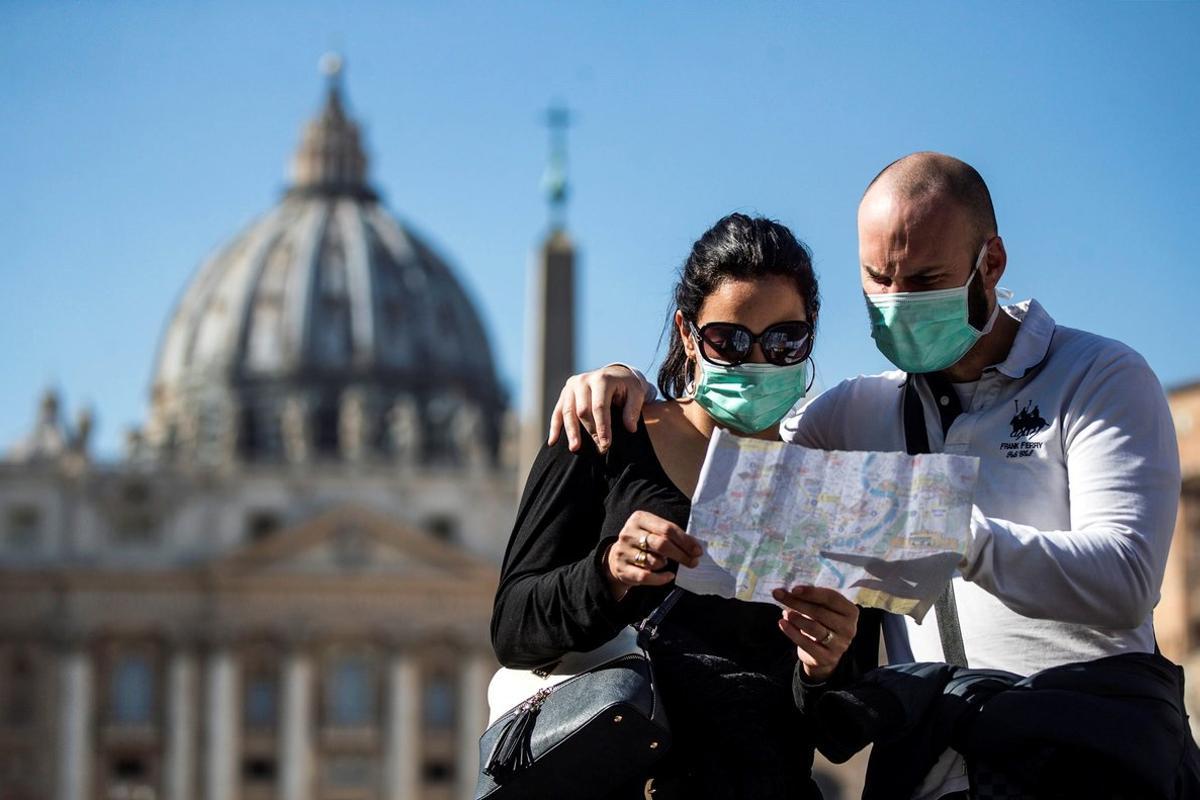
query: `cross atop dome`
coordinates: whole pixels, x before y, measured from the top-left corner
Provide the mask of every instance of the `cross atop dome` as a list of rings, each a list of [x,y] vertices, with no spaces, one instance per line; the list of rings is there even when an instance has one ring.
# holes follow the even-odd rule
[[[342,83],[345,66],[344,60],[339,54],[331,52],[321,56],[318,69],[327,77],[327,91],[325,104],[320,113],[305,125],[300,145],[292,161],[292,191],[304,193],[345,194],[375,198],[366,180],[367,160],[358,126],[346,113],[342,97]]]
[[[550,144],[549,159],[541,182],[549,206],[551,230],[560,230],[565,227],[566,207],[569,196],[569,186],[567,174],[567,152],[566,133],[572,121],[572,114],[562,102],[555,102],[545,113],[544,122],[550,132]]]

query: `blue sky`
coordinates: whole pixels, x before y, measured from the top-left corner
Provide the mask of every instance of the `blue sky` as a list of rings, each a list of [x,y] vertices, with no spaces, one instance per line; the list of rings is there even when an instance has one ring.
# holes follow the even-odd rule
[[[731,209],[762,213],[790,225],[813,249],[825,300],[818,340],[818,375],[822,384],[887,366],[870,341],[856,277],[855,206],[865,183],[890,160],[920,148],[946,151],[973,163],[990,183],[1010,258],[1005,283],[1020,298],[1036,296],[1060,322],[1119,338],[1142,352],[1167,386],[1200,378],[1194,323],[1200,172],[1200,4],[748,3],[605,3],[15,2],[0,3],[0,176],[0,288],[0,449],[28,428],[42,386],[57,385],[71,408],[87,402],[98,411],[100,449],[116,454],[125,428],[142,420],[157,341],[173,305],[202,258],[277,200],[301,124],[320,104],[317,58],[333,46],[346,53],[348,104],[366,129],[373,179],[393,211],[448,255],[484,314],[505,382],[519,400],[526,265],[546,223],[539,183],[547,146],[538,114],[554,98],[564,98],[579,114],[571,136],[571,230],[582,248],[579,358],[585,366],[619,358],[649,367],[655,357],[674,271],[704,228]]]

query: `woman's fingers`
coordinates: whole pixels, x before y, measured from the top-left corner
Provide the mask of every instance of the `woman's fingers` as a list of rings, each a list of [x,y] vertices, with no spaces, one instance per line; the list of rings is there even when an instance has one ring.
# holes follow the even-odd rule
[[[858,607],[834,590],[820,587],[802,586],[791,590],[775,589],[772,594],[776,600],[787,607],[816,620],[827,627],[851,639],[857,630]]]
[[[655,571],[666,562],[662,561],[656,562],[657,557],[647,554],[645,563],[638,563],[638,557],[627,552],[614,551],[615,559],[618,563],[611,569],[617,580],[624,584],[632,586],[643,585],[660,585],[668,583],[674,580],[674,574],[667,571]]]
[[[631,516],[621,533],[640,548],[645,548],[690,567],[696,566],[702,549],[698,541],[686,533],[676,524],[648,512],[638,511]]]
[[[793,643],[796,647],[798,660],[803,664],[806,674],[811,680],[821,681],[831,675],[840,659],[840,654],[836,655],[827,648],[821,646],[790,626],[785,620],[781,619],[777,623],[780,629]]]
[[[834,652],[831,646],[837,639],[836,633],[828,645],[820,643],[828,632],[828,628],[817,634],[818,626],[814,625],[811,620],[807,624],[803,623],[799,624],[794,620],[782,616],[779,622],[780,628],[796,646],[817,657],[825,657]]]
[[[790,609],[783,609],[782,617],[789,625],[789,626],[823,647],[832,649],[835,643],[843,644],[847,641],[846,632],[837,630],[828,626],[820,621],[804,615]]]
[[[658,566],[665,566],[667,559],[688,566],[695,566],[698,559],[666,536],[662,534],[643,532],[638,536],[635,530],[633,537],[632,546],[639,551],[643,550],[661,559]]]
[[[857,617],[858,610],[856,605],[834,589],[807,585],[800,585],[789,589],[779,589],[790,599],[802,604],[807,604],[811,606],[822,606],[839,615]]]
[[[697,558],[702,554],[702,548],[698,540],[688,534],[678,525],[648,512],[635,512],[638,525],[649,532],[659,534],[667,539],[684,552]]]
[[[820,681],[829,677],[849,647],[857,631],[858,607],[834,590],[821,587],[799,586],[790,590],[776,589],[772,593],[774,598],[784,606],[778,623],[781,630],[797,648],[797,654],[809,678]]]
[[[675,574],[666,570],[669,560],[694,567],[701,551],[699,543],[683,531],[678,525],[648,512],[638,511],[630,515],[613,546],[609,548],[606,558],[606,565],[612,578],[622,585],[664,585],[674,580]]]

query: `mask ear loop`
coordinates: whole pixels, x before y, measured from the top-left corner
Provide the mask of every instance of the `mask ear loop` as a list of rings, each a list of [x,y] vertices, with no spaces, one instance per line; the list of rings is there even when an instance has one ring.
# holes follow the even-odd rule
[[[683,397],[690,399],[694,398],[696,389],[694,373],[695,369],[695,360],[689,357],[685,359],[685,371],[687,372],[688,378],[685,384]]]
[[[809,391],[815,382],[815,372],[816,370],[815,363],[810,355],[806,360],[807,360],[810,366],[808,383],[805,389],[805,396],[807,396]]]

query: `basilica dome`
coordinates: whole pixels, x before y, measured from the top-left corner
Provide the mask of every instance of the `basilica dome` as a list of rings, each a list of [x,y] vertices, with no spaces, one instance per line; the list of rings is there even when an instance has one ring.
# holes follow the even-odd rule
[[[329,84],[323,110],[305,126],[292,166],[292,183],[278,204],[232,239],[199,268],[174,311],[161,342],[152,387],[151,416],[145,432],[147,448],[162,456],[214,461],[407,460],[414,463],[495,461],[505,403],[481,317],[449,266],[432,247],[387,212],[367,180],[367,161],[358,128],[345,111],[339,62],[327,69]]]

